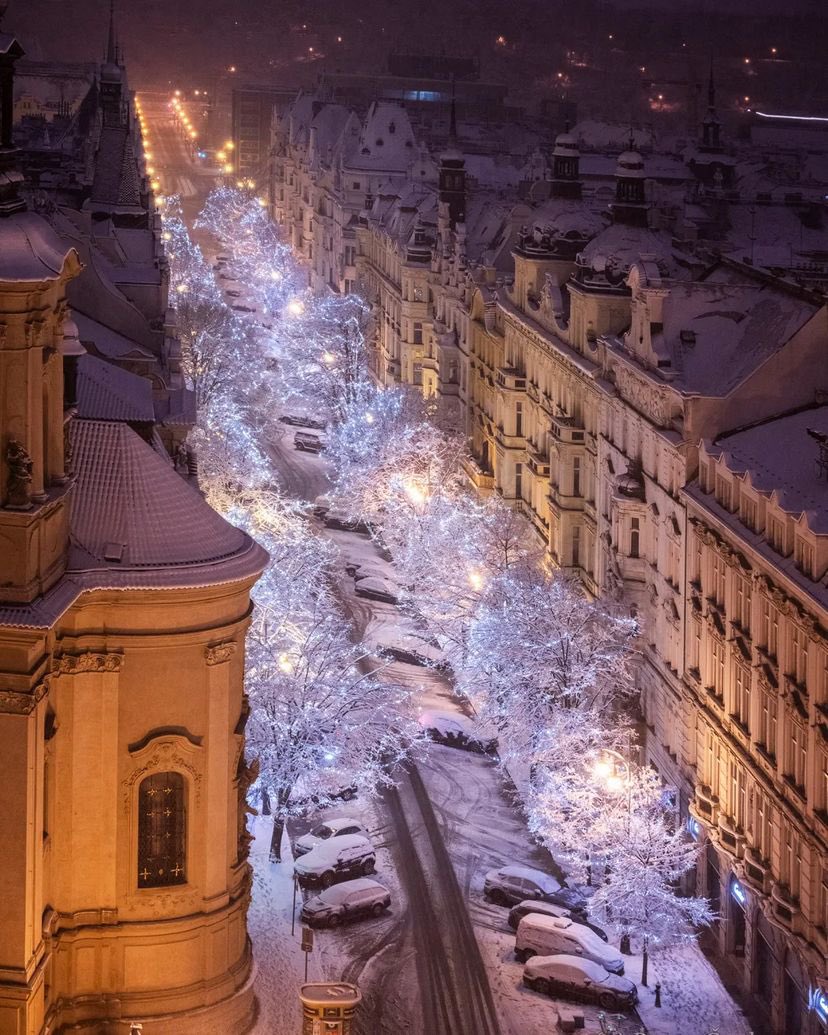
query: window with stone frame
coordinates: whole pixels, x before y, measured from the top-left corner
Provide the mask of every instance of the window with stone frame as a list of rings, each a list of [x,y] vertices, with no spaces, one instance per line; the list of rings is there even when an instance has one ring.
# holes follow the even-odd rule
[[[733,667],[733,687],[732,716],[744,730],[750,730],[751,680],[751,673],[748,667],[736,661]]]
[[[714,635],[710,637],[711,644],[708,687],[713,696],[721,702],[724,696],[727,648],[724,642],[718,636]]]
[[[787,725],[788,729],[786,743],[784,774],[786,778],[800,793],[804,794],[807,757],[807,744],[808,736],[807,727],[801,724],[789,715]]]
[[[777,750],[777,700],[775,692],[768,685],[763,685],[760,690],[759,725],[757,732],[757,743],[770,758],[775,758]]]
[[[775,659],[778,654],[779,622],[779,614],[777,609],[768,597],[763,597],[761,604],[761,617],[760,642],[769,656]]]
[[[717,473],[715,481],[715,497],[718,503],[726,510],[731,510],[732,491],[730,482],[727,478]]]
[[[727,577],[727,563],[722,555],[714,549],[712,561],[712,596],[715,602],[718,606],[723,607],[725,603],[725,597]]]
[[[749,633],[751,625],[751,591],[750,582],[744,576],[736,574],[734,578],[734,593],[732,619],[744,633]]]
[[[739,499],[739,512],[741,521],[752,531],[758,531],[757,506],[757,502],[744,492],[741,492]]]
[[[813,545],[801,535],[796,535],[794,541],[794,558],[796,567],[806,575],[810,577],[814,576],[814,557],[815,555]]]
[[[788,651],[789,655],[786,668],[788,673],[798,685],[805,686],[807,678],[808,646],[808,633],[796,621],[789,621]]]
[[[772,548],[784,556],[786,544],[785,527],[784,522],[775,516],[769,516],[766,531],[767,539]]]
[[[822,814],[824,819],[828,819],[828,752],[824,749],[819,749],[819,763],[817,768],[814,806],[816,811]]]
[[[138,799],[138,888],[155,888],[186,883],[186,836],[187,832],[186,797],[186,784],[183,776],[176,772],[162,772],[146,777],[139,786]]]

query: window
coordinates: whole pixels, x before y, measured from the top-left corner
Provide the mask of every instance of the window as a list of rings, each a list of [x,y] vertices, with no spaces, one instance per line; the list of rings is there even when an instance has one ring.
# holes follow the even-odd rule
[[[582,497],[581,484],[581,459],[576,456],[573,460],[573,496],[578,497]]]
[[[719,553],[714,551],[713,556],[712,584],[713,598],[718,606],[723,607],[725,602],[726,580],[727,565],[724,559]]]
[[[517,402],[515,406],[515,434],[518,438],[523,435],[523,405],[521,402]]]
[[[579,526],[575,526],[572,531],[572,565],[576,567],[580,567],[580,556],[581,530]]]
[[[740,628],[746,633],[750,631],[751,591],[749,581],[740,575],[736,575],[734,581],[734,600],[733,619]]]
[[[413,324],[413,344],[423,344],[423,325],[420,321]]]
[[[699,670],[701,651],[701,620],[695,615],[692,620],[690,640],[689,643],[689,668],[697,674]]]
[[[349,245],[345,247],[344,260],[346,266],[353,266],[355,258],[355,249],[353,245]]]
[[[727,510],[731,510],[731,486],[727,479],[717,474],[715,482],[715,496],[717,501]]]
[[[767,539],[772,548],[781,554],[785,554],[785,528],[782,521],[775,517],[770,517],[767,524]]]
[[[356,190],[360,190],[361,188],[361,182],[359,181],[352,181],[352,189]]]
[[[757,790],[756,795],[756,828],[754,838],[754,844],[763,859],[770,858],[773,840],[773,830],[774,816],[773,807],[763,793]]]
[[[783,884],[787,885],[791,895],[794,899],[798,898],[799,893],[801,864],[799,839],[796,833],[790,825],[786,825],[780,853],[780,874]]]
[[[730,765],[730,812],[738,827],[744,828],[746,816],[745,808],[746,802],[745,772],[740,766],[731,760]]]
[[[702,544],[701,540],[698,536],[694,535],[692,539],[690,563],[690,574],[691,580],[699,589],[702,585]]]
[[[629,556],[632,558],[638,558],[640,555],[640,518],[631,518],[630,525],[630,535]]]
[[[186,883],[186,792],[184,778],[177,772],[163,772],[147,777],[140,784],[138,798],[138,888],[152,888]]]
[[[773,658],[777,658],[778,650],[778,612],[776,608],[767,597],[763,597],[761,608],[761,643],[768,655]]]
[[[775,758],[776,754],[777,732],[777,704],[775,696],[769,688],[763,687],[761,691],[759,726],[757,733],[757,739],[759,744],[770,758]]]
[[[422,363],[413,363],[413,384],[415,385],[422,386],[423,382],[423,370]]]
[[[757,507],[756,502],[747,496],[742,494],[740,498],[740,516],[743,523],[751,530],[757,530]]]
[[[789,673],[798,684],[802,685],[806,684],[807,674],[808,648],[808,636],[804,629],[794,622],[790,622],[790,657],[788,663]]]
[[[515,463],[515,497],[518,499],[522,499],[522,463]]]
[[[422,286],[416,283],[413,289],[413,300],[418,302],[424,300],[424,292]]]
[[[820,750],[820,762],[817,774],[817,782],[815,800],[815,807],[817,811],[821,812],[823,816],[828,815],[828,751]]]
[[[814,550],[812,545],[802,537],[797,535],[794,541],[794,556],[796,567],[805,574],[809,576],[813,576],[814,566]]]
[[[744,729],[749,730],[750,726],[750,670],[738,662],[734,665],[734,673],[733,716]]]
[[[789,720],[789,735],[787,745],[787,755],[785,769],[785,775],[800,791],[804,790],[807,749],[807,729],[795,721]]]
[[[714,635],[711,639],[711,657],[710,688],[715,697],[723,699],[725,681],[726,649],[724,642]]]

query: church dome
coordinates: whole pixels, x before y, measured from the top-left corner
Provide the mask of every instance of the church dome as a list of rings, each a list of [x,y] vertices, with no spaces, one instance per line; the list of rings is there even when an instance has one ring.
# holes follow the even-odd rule
[[[619,155],[615,173],[616,177],[633,178],[645,178],[644,160],[639,152],[632,150],[628,150],[623,152]]]
[[[558,135],[555,140],[553,156],[558,157],[579,157],[579,145],[577,139],[571,134],[566,132]]]

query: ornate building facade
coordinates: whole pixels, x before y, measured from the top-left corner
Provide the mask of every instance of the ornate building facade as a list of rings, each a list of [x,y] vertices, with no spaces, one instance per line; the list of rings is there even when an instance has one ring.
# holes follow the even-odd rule
[[[225,523],[176,469],[155,428],[152,386],[146,378],[86,354],[66,298],[85,275],[79,253],[47,220],[26,208],[10,120],[13,63],[23,51],[12,35],[0,33],[0,543],[0,810],[4,827],[0,847],[0,1032],[31,1035],[67,1030],[114,1032],[140,1020],[145,1032],[245,1031],[254,1017],[251,950],[245,927],[250,886],[245,796],[251,773],[244,757],[243,641],[250,614],[250,590],[267,556],[248,536]],[[101,70],[107,85],[118,86],[117,61]],[[138,311],[124,295],[121,304],[138,321]],[[103,367],[112,370],[110,378],[88,379]],[[154,233],[144,210],[143,228]]]

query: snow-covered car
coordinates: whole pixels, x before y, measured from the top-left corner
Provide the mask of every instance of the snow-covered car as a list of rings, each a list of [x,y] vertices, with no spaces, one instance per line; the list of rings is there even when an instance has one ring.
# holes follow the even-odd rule
[[[254,313],[257,311],[256,308],[241,304],[235,304],[231,306],[232,311],[247,313]]]
[[[459,713],[435,711],[424,711],[419,717],[419,723],[431,740],[443,745],[483,754],[491,754],[497,751],[497,739],[480,734],[473,721]]]
[[[302,922],[314,926],[338,926],[344,922],[371,916],[378,917],[389,907],[391,900],[390,892],[376,880],[364,877],[342,882],[306,900],[302,906],[301,915]]]
[[[319,453],[325,448],[326,442],[320,435],[310,432],[299,431],[294,434],[293,442],[295,449],[315,453]]]
[[[430,667],[441,670],[445,664],[441,650],[427,639],[419,635],[402,633],[395,635],[391,632],[383,629],[383,640],[377,646],[380,654],[401,662],[422,667]]]
[[[293,847],[295,858],[303,855],[310,851],[318,845],[334,837],[355,834],[366,836],[366,832],[360,822],[348,817],[331,819],[320,823],[308,833],[297,839]]]
[[[516,934],[515,955],[520,962],[525,962],[533,956],[569,955],[583,958],[599,964],[611,973],[619,975],[624,974],[624,960],[616,948],[603,941],[587,927],[567,918],[546,916],[538,914],[528,914],[519,923]]]
[[[319,518],[323,518],[331,508],[331,501],[329,497],[320,494],[314,501],[312,507],[312,513]]]
[[[370,531],[368,524],[363,520],[359,518],[354,518],[342,511],[332,508],[325,515],[324,520],[327,527],[339,530],[367,533]]]
[[[319,418],[315,418],[302,414],[283,414],[278,418],[280,422],[290,425],[304,427],[316,430],[325,431],[327,428],[327,422]]]
[[[394,604],[398,603],[398,587],[388,580],[372,576],[370,576],[355,582],[355,591],[358,596]]]
[[[484,880],[484,895],[496,904],[512,906],[526,899],[534,899],[564,906],[576,915],[585,913],[586,902],[583,896],[573,889],[563,887],[557,879],[550,875],[533,868],[517,865],[508,865],[496,870],[492,870],[487,873]]]
[[[508,924],[515,931],[521,919],[531,913],[535,913],[547,916],[568,918],[572,918],[572,911],[566,907],[547,902],[535,900],[524,900],[511,908],[508,917]],[[580,913],[576,915],[577,922],[589,928],[604,942],[608,941],[608,937],[605,931],[598,926],[585,919]]]
[[[637,988],[631,980],[608,973],[602,966],[591,961],[568,955],[535,956],[524,965],[523,982],[529,988],[550,996],[595,1003],[605,1010],[631,1009],[638,1000]]]
[[[376,565],[364,564],[358,564],[352,576],[355,582],[357,582],[370,577],[384,579],[388,579],[388,572],[384,569]]]
[[[300,781],[293,798],[294,805],[304,808],[312,806],[326,808],[339,801],[348,802],[357,797],[358,789],[357,784],[350,784],[324,793],[318,792],[307,794],[302,793],[303,789]]]
[[[241,296],[241,291],[233,289],[226,289],[225,294],[229,297],[233,298],[237,298]]]
[[[363,836],[351,834],[333,838],[322,842],[309,852],[297,859],[294,865],[294,872],[301,886],[320,886],[327,888],[336,883],[373,873],[375,868],[375,853],[371,842]]]

